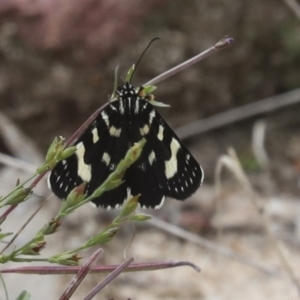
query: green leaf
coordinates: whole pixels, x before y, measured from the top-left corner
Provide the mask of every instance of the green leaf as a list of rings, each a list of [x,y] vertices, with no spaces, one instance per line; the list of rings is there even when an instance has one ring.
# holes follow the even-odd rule
[[[115,70],[115,74],[114,83],[113,92],[109,101],[112,102],[116,100],[117,100],[115,93],[117,89],[118,85],[118,71],[119,67],[117,66]]]
[[[150,215],[140,214],[139,215],[135,215],[128,218],[128,220],[135,221],[146,221],[152,218],[151,217]]]
[[[140,195],[139,195],[132,197],[132,198],[125,202],[122,208],[122,210],[120,214],[116,219],[119,220],[119,219],[127,216],[133,213],[136,209],[138,205],[138,202]]]
[[[58,137],[60,138],[55,137],[54,141],[53,141],[48,150],[46,155],[45,162],[48,163],[52,161],[54,159],[60,156],[63,151],[65,146],[64,143],[64,138],[62,137]]]
[[[65,208],[70,208],[76,205],[77,205],[84,200],[85,196],[86,196],[85,193],[86,182],[83,182],[83,183],[73,189],[69,194],[66,199],[64,203]]]
[[[152,105],[158,107],[170,107],[170,105],[169,104],[165,104],[161,102],[158,102],[154,100],[149,100],[151,101],[147,101]]]
[[[54,219],[52,220],[48,223],[48,224],[43,227],[37,235],[50,235],[56,232],[58,228],[59,228],[61,224],[59,220]]]
[[[135,65],[133,65],[129,70],[127,73],[126,78],[125,76],[125,81],[128,82],[130,82],[135,69]]]
[[[10,255],[0,255],[0,264],[4,264],[11,260],[12,260],[12,256]]]
[[[25,291],[22,291],[18,297],[17,296],[16,300],[30,300],[31,296],[28,292],[24,290]]]
[[[52,143],[48,149],[45,160],[47,162],[51,161],[55,157],[57,148],[58,147],[58,143],[59,141],[57,137],[55,137]]]
[[[116,235],[120,228],[117,225],[116,227],[112,227],[107,229],[103,231],[97,235],[89,239],[81,248],[83,249],[88,248],[95,245],[107,243],[108,242]]]
[[[33,241],[26,247],[20,251],[21,254],[26,255],[40,255],[40,253],[45,247],[46,243],[43,236],[37,236],[34,241]]]
[[[120,179],[116,179],[116,180],[111,181],[106,184],[105,187],[105,191],[108,191],[116,188],[121,185],[124,181]]]
[[[63,151],[60,158],[62,159],[66,159],[67,158],[76,152],[77,148],[76,146],[71,146],[73,147],[70,147],[64,150]]]
[[[155,91],[157,88],[156,86],[148,85],[143,87],[143,91],[145,95],[148,95]]]
[[[31,191],[31,188],[25,188],[22,186],[21,186],[15,190],[8,198],[5,204],[6,205],[15,205],[20,203],[24,201],[28,196]]]
[[[12,232],[7,232],[9,233],[0,233],[0,240],[2,240],[4,238],[13,234]]]
[[[64,253],[56,255],[55,255],[47,259],[51,263],[56,263],[58,264],[71,266],[78,265],[79,260],[82,258],[77,254],[68,253]]]

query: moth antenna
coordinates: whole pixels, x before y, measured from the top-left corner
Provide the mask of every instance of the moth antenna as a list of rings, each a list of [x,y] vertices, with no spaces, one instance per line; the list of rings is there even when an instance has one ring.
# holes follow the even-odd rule
[[[153,42],[157,40],[159,40],[161,39],[157,37],[153,39],[152,39],[149,43],[148,45],[142,53],[139,58],[137,62],[134,67],[134,69],[131,75],[131,77],[129,81],[131,84],[131,81],[135,72],[135,71],[137,68],[141,60],[146,52],[150,47]]]

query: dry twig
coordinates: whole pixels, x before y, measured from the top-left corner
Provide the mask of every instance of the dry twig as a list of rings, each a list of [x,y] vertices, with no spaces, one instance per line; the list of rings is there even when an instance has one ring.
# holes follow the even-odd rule
[[[267,113],[277,109],[289,106],[300,102],[300,89],[296,89],[289,92],[274,96],[249,104],[240,107],[234,108],[218,114],[212,116],[205,119],[195,121],[189,124],[187,124],[176,129],[176,132],[180,139],[185,139],[190,138],[199,134],[215,129],[243,120],[265,113]]]
[[[81,270],[82,266],[67,266],[69,267],[61,266],[29,266],[25,267],[22,267],[3,269],[2,268],[1,273],[35,274],[42,275],[72,274],[77,274]],[[149,271],[165,269],[180,267],[184,266],[188,266],[192,268],[197,272],[201,271],[199,267],[192,263],[187,261],[170,261],[168,262],[162,262],[140,263],[132,264],[123,272],[130,272]],[[103,266],[93,266],[90,271],[90,273],[106,273],[115,270],[119,265],[105,265]]]
[[[295,14],[300,20],[300,6],[297,1],[298,0],[284,0],[285,2]]]
[[[148,221],[151,225],[171,234],[178,237],[215,252],[228,258],[232,259],[241,263],[248,266],[252,267],[261,272],[270,276],[279,277],[283,274],[277,270],[266,267],[243,256],[223,246],[219,245],[215,243],[183,229],[177,226],[171,224],[159,219],[152,217],[152,219]]]
[[[124,263],[119,266],[110,274],[100,283],[94,287],[90,293],[83,299],[85,300],[90,300],[100,291],[114,279],[126,269],[131,263],[134,259],[132,258],[129,259],[124,262]]]

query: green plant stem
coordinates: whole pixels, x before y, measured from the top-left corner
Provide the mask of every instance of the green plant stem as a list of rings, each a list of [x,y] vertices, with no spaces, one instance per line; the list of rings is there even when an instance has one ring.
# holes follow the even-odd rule
[[[46,258],[14,258],[10,261],[19,262],[34,262],[32,261],[39,262],[48,262],[48,259]]]

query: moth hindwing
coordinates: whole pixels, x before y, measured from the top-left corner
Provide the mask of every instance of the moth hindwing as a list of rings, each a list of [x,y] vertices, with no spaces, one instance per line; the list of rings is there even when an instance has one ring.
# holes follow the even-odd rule
[[[117,88],[114,99],[103,109],[92,123],[74,143],[77,149],[75,153],[66,159],[59,162],[50,173],[48,180],[49,187],[57,197],[65,199],[73,188],[86,181],[85,193],[89,196],[100,186],[114,170],[129,148],[144,137],[146,139],[146,143],[140,156],[136,162],[128,168],[123,177],[123,183],[116,188],[104,193],[92,201],[98,206],[106,208],[117,208],[129,197],[140,194],[139,203],[142,207],[151,208],[159,208],[163,205],[165,197],[169,197],[179,200],[184,200],[193,194],[200,186],[204,178],[204,174],[199,164],[156,110],[151,103],[153,96],[143,92],[143,88],[134,88],[129,81],[121,87]]]

